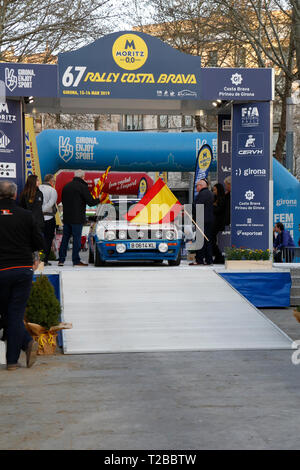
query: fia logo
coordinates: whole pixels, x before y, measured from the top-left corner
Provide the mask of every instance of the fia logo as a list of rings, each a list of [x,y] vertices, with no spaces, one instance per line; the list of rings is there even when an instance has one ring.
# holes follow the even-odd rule
[[[70,137],[63,138],[65,137],[61,136],[59,138],[59,155],[66,163],[73,157],[74,147],[74,146],[70,144]]]
[[[255,127],[259,125],[259,114],[258,107],[256,106],[249,106],[245,107],[241,107],[241,123],[242,127]]]

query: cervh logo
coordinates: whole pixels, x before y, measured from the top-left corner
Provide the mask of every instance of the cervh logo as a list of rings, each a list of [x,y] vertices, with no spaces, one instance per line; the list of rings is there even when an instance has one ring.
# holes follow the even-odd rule
[[[259,125],[259,114],[258,107],[256,106],[246,106],[241,108],[241,123],[242,127],[255,127]]]
[[[238,136],[238,155],[243,156],[262,156],[264,149],[264,137],[263,133],[248,134],[240,133]]]
[[[148,57],[148,48],[144,40],[139,36],[135,34],[125,34],[117,38],[113,45],[112,50],[112,55],[114,60],[118,66],[126,70],[134,70],[138,69],[144,65]]]
[[[73,157],[74,147],[74,146],[70,144],[70,137],[63,138],[65,137],[61,136],[59,138],[59,155],[63,160],[63,161],[67,163]]]

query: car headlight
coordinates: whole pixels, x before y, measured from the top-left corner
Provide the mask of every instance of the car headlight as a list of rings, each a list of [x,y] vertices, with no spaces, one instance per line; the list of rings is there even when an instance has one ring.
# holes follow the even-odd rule
[[[120,230],[119,233],[119,239],[126,239],[127,235],[126,231],[122,230]]]
[[[168,244],[166,243],[160,243],[158,246],[159,251],[162,253],[166,253],[168,250]]]
[[[162,238],[162,231],[159,230],[155,232],[155,238],[160,239]]]
[[[108,240],[114,240],[116,238],[116,234],[115,232],[110,230],[111,231],[107,231],[105,234],[105,238]]]
[[[166,238],[169,240],[174,240],[175,238],[175,232],[170,230],[166,231]]]
[[[117,243],[116,246],[116,251],[120,254],[124,253],[126,250],[126,245],[123,243]]]

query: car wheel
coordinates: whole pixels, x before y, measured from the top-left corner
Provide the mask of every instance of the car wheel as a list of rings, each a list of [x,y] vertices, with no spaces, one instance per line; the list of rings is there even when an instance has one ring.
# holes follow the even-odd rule
[[[103,266],[105,265],[105,261],[101,258],[101,256],[97,247],[97,245],[95,242],[94,249],[94,263],[95,267]]]
[[[176,259],[177,260],[168,260],[169,267],[170,266],[176,266],[180,265],[181,261],[181,250],[179,250],[178,255]]]

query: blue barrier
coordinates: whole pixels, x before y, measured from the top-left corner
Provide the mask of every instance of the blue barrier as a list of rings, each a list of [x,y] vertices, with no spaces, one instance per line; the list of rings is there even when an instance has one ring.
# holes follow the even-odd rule
[[[260,273],[256,272],[246,273],[234,272],[236,273],[218,273],[241,294],[256,307],[290,307],[290,302],[291,277],[289,272],[265,273]]]

